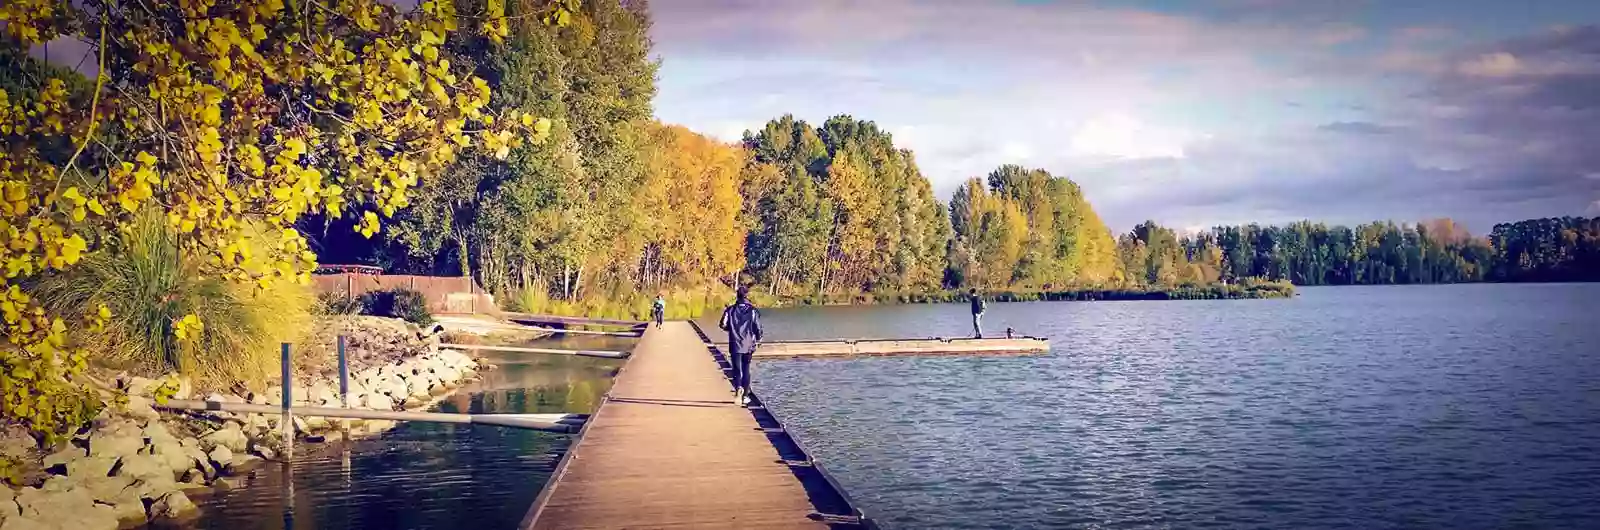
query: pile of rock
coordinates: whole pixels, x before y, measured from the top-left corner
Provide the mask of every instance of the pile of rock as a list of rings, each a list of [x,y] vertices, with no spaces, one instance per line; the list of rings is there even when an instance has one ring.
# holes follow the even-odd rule
[[[212,486],[227,486],[222,475],[240,470],[241,460],[219,461],[211,456],[219,446],[215,441],[174,434],[145,400],[133,398],[125,410],[104,413],[94,421],[93,427],[44,458],[43,464],[52,474],[39,486],[16,490],[0,487],[0,526],[7,530],[60,528],[114,529],[122,525],[160,519],[182,519],[197,514],[189,495],[211,491]]]
[[[42,464],[52,474],[39,486],[15,490],[0,486],[0,530],[19,530],[64,528],[93,530],[162,519],[182,519],[197,513],[189,496],[231,487],[225,477],[242,473],[261,460],[277,458],[283,451],[281,414],[235,414],[219,411],[158,413],[153,407],[158,381],[133,377],[120,379],[116,386],[126,394],[127,406],[103,413],[88,431],[50,453]],[[474,377],[480,366],[474,359],[458,351],[441,350],[395,319],[361,318],[362,323],[381,331],[351,334],[376,353],[351,366],[349,407],[385,410],[425,408]],[[374,435],[396,425],[386,421],[346,421],[294,416],[296,437],[319,437],[337,427],[354,436]],[[341,407],[337,380],[321,377],[306,381],[296,381],[290,397],[296,405]],[[280,405],[283,388],[273,387],[243,396],[216,393],[205,397],[207,401]],[[174,397],[188,400],[189,389],[185,383]],[[401,356],[395,351],[396,344],[413,354]]]
[[[398,362],[437,350],[438,343],[437,334],[401,319],[357,315],[341,317],[328,323],[325,332],[331,336],[344,335],[346,339],[347,355],[352,369]]]

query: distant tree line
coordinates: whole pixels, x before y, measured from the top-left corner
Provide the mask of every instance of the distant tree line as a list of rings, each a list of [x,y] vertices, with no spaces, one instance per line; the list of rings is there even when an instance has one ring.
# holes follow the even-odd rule
[[[1219,281],[1232,283],[1247,278],[1289,281],[1297,285],[1412,284],[1493,281],[1600,281],[1600,218],[1565,217],[1531,220],[1496,225],[1488,238],[1474,237],[1448,218],[1407,225],[1380,221],[1351,227],[1301,221],[1284,226],[1221,226],[1199,234],[1179,237],[1171,230],[1146,221],[1118,239],[1118,248],[1124,270],[1135,280],[1154,285],[1204,284]]]

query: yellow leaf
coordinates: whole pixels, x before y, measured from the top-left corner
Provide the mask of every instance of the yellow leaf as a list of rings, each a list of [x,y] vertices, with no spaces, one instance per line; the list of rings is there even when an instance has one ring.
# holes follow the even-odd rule
[[[98,199],[90,199],[87,203],[88,209],[96,214],[96,215],[103,216],[107,215],[105,210]]]

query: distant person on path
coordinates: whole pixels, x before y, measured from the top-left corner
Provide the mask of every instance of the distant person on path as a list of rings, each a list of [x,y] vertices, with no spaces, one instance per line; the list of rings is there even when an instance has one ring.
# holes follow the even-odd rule
[[[659,294],[654,300],[652,310],[652,316],[656,323],[658,328],[662,326],[664,315],[665,303],[663,295]]]
[[[969,292],[972,316],[972,320],[975,338],[983,338],[981,327],[981,320],[986,308],[985,302],[976,289],[970,289]]]
[[[762,337],[762,330],[759,320],[759,311],[748,301],[748,286],[741,285],[736,288],[736,302],[724,309],[719,327],[727,332],[729,361],[733,372],[733,384],[735,388],[735,405],[750,405],[750,369],[751,357]]]

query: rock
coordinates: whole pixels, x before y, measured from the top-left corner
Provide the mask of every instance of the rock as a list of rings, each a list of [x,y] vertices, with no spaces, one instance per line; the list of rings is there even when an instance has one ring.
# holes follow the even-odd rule
[[[136,396],[147,397],[152,396],[156,388],[162,385],[160,381],[147,378],[134,376],[123,381],[122,390],[131,396]]]
[[[132,478],[125,476],[116,476],[112,477],[98,477],[86,479],[79,486],[88,491],[92,499],[98,502],[113,503],[117,499],[131,492],[130,488],[135,482]]]
[[[18,516],[16,517],[5,518],[0,526],[0,530],[56,530],[62,527],[52,524],[48,524],[35,520]]]
[[[105,505],[111,506],[114,517],[121,523],[141,523],[147,521],[146,509],[144,502],[135,490],[128,488],[120,492],[118,496],[102,501]]]
[[[161,461],[176,475],[180,475],[195,467],[196,463],[190,452],[184,449],[175,439],[169,442],[151,446],[151,455]]]
[[[220,468],[226,468],[232,463],[234,455],[229,447],[217,445],[208,456],[210,461]]]
[[[246,454],[235,455],[225,469],[229,475],[238,475],[260,462],[262,459],[254,455]]]
[[[394,410],[394,402],[390,397],[385,394],[379,393],[373,393],[365,396],[364,404],[366,408],[380,410]]]
[[[129,489],[136,493],[142,499],[151,500],[159,498],[167,494],[178,490],[177,482],[168,476],[156,476],[137,480],[134,483]]]
[[[149,444],[152,446],[169,443],[176,445],[180,442],[163,424],[156,422],[149,425],[143,429],[143,433]]]
[[[8,485],[0,484],[0,523],[9,518],[20,518],[20,510],[14,499],[16,494]]]
[[[212,464],[211,460],[208,455],[197,446],[195,447],[182,447],[183,452],[192,464],[194,468],[202,473],[207,479],[214,478],[218,473],[218,468]]]
[[[219,491],[227,491],[235,488],[236,487],[232,481],[225,478],[218,478],[212,481],[211,486]]]
[[[59,475],[50,475],[39,488],[47,492],[63,492],[68,491],[78,486],[78,481],[70,477]]]
[[[318,382],[310,387],[308,394],[308,402],[315,404],[322,405],[337,404],[339,397],[337,391],[328,384],[324,382]]]
[[[99,430],[91,434],[88,455],[95,457],[111,457],[116,458],[136,454],[145,445],[144,432],[127,424],[121,424]]]
[[[431,396],[430,388],[432,383],[425,377],[416,376],[412,378],[408,381],[409,385],[409,398],[425,399]]]
[[[185,376],[176,376],[177,386],[171,398],[186,400],[192,398],[194,393],[194,387],[190,379]]]
[[[182,491],[174,491],[161,498],[152,505],[150,511],[152,518],[183,519],[196,515],[198,511],[196,507]]]
[[[275,458],[276,452],[271,448],[265,445],[258,445],[253,448],[253,451],[262,458],[267,460],[271,460]]]
[[[246,400],[227,394],[213,393],[206,396],[205,401],[221,403],[244,403]]]
[[[74,446],[69,446],[46,457],[43,461],[43,465],[47,468],[67,464],[75,460],[84,458],[88,455],[84,449]]]
[[[25,458],[33,452],[38,446],[37,442],[29,433],[27,429],[17,425],[0,425],[0,457],[8,457],[18,460]]]
[[[151,398],[135,395],[129,395],[126,409],[128,414],[137,419],[145,421],[150,421],[159,419],[159,414],[154,410]]]
[[[329,421],[326,418],[318,416],[308,416],[304,421],[304,428],[303,432],[309,432],[320,431],[328,429],[330,425]],[[297,421],[300,417],[296,417]]]
[[[249,440],[237,425],[229,424],[224,428],[205,435],[201,441],[213,446],[220,445],[225,446],[234,452],[242,452],[247,449]]]
[[[200,442],[197,437],[190,436],[184,438],[179,441],[181,446],[188,448],[198,449],[202,447]]]
[[[166,478],[169,482],[173,479],[174,473],[164,460],[154,455],[130,455],[122,458],[120,465],[117,469],[117,475],[129,477],[137,480]]]
[[[90,457],[74,460],[66,464],[67,475],[76,478],[108,477],[118,461],[116,457]]]
[[[32,519],[38,521],[47,521],[61,528],[93,530],[113,530],[118,526],[114,513],[108,506],[99,510],[86,489],[78,488],[61,491],[47,491],[40,489],[28,488],[21,491],[17,497],[17,503],[20,508],[21,518]]]

